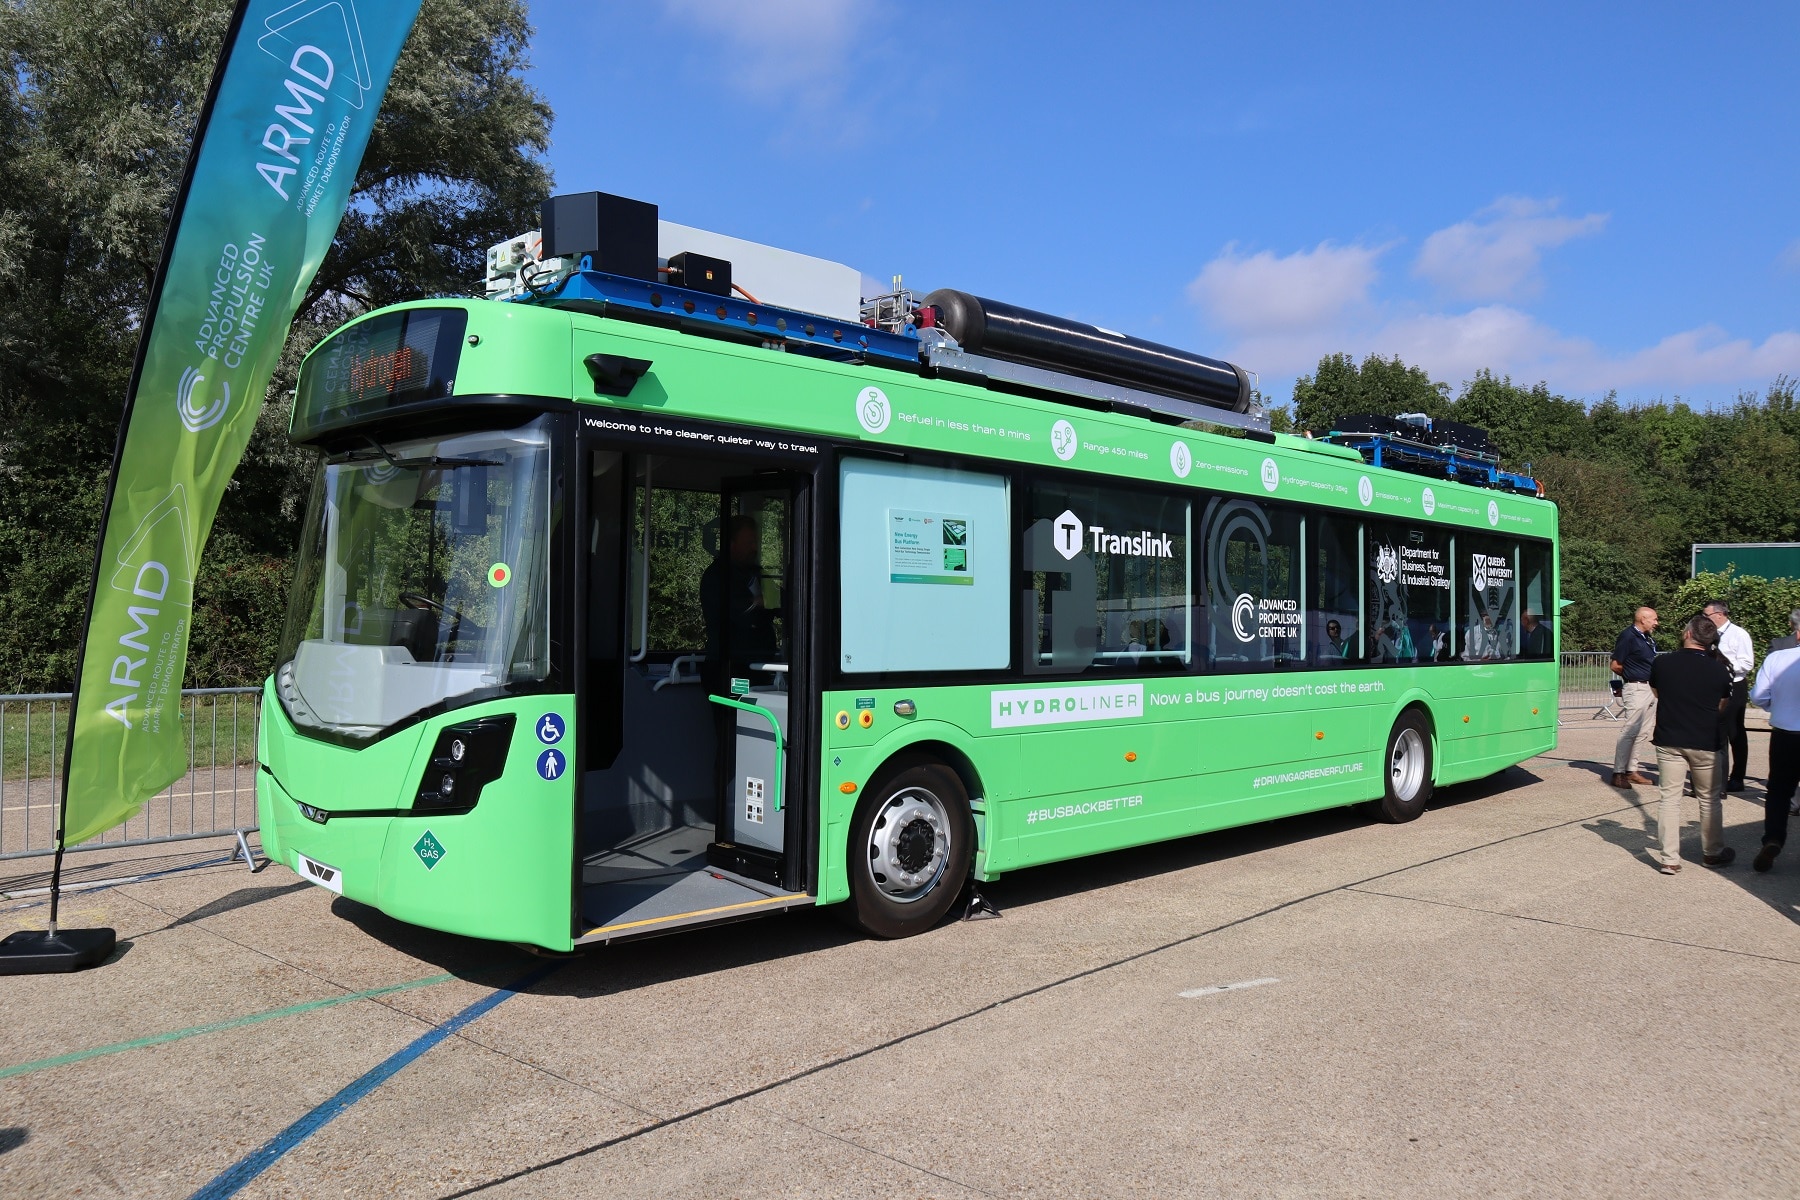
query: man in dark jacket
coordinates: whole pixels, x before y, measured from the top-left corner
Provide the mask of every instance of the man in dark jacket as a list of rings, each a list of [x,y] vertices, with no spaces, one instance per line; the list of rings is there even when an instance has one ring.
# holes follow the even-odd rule
[[[1648,681],[1658,703],[1655,731],[1661,795],[1657,823],[1661,846],[1651,852],[1662,873],[1672,875],[1680,871],[1681,794],[1690,771],[1700,806],[1703,865],[1721,868],[1733,860],[1735,851],[1723,843],[1721,798],[1713,788],[1715,770],[1723,765],[1718,743],[1720,715],[1732,696],[1731,669],[1713,653],[1718,643],[1718,629],[1711,619],[1703,615],[1691,619],[1684,628],[1682,649],[1655,658]]]
[[[1658,653],[1651,637],[1659,622],[1655,608],[1641,606],[1636,611],[1633,624],[1618,636],[1612,658],[1612,670],[1623,678],[1624,722],[1615,749],[1615,760],[1611,783],[1615,788],[1628,789],[1634,784],[1652,784],[1652,780],[1638,772],[1636,758],[1637,743],[1655,727],[1656,700],[1649,683],[1651,666]]]

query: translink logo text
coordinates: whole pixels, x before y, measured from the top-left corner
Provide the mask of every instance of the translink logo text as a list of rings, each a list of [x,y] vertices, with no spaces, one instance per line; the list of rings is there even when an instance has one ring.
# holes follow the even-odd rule
[[[1072,560],[1084,548],[1083,531],[1091,538],[1091,552],[1158,558],[1174,558],[1172,536],[1148,530],[1138,530],[1117,535],[1102,525],[1088,525],[1071,510],[1066,510],[1052,521],[1053,543],[1062,557]]]
[[[1031,726],[1099,720],[1138,718],[1143,715],[1143,688],[1141,684],[1125,685],[1097,685],[1027,690],[998,690],[991,693],[991,725],[996,728]]]

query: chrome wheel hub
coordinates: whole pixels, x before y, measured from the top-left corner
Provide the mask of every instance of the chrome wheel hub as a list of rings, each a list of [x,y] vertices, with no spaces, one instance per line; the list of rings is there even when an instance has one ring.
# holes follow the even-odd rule
[[[949,851],[949,819],[943,802],[929,791],[909,787],[890,798],[875,818],[868,846],[867,860],[871,878],[879,890],[892,899],[903,902],[916,901],[931,892],[944,873]]]
[[[1394,741],[1389,766],[1391,787],[1394,795],[1402,801],[1410,802],[1419,792],[1423,782],[1425,763],[1425,747],[1422,737],[1415,728],[1401,729]]]

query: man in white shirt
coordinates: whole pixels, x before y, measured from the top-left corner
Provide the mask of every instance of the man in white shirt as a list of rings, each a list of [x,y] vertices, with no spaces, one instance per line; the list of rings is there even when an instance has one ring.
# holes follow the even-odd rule
[[[1748,681],[1756,658],[1749,632],[1729,621],[1729,605],[1723,600],[1711,600],[1704,607],[1704,612],[1717,626],[1719,637],[1718,651],[1730,669],[1733,683],[1731,698],[1722,716],[1720,752],[1730,749],[1730,769],[1715,771],[1715,779],[1722,780],[1722,791],[1739,792],[1744,790],[1748,741],[1745,725],[1745,709],[1748,696]],[[1715,790],[1720,790],[1721,784],[1715,783]]]
[[[1800,647],[1776,651],[1764,661],[1751,693],[1755,703],[1770,714],[1770,760],[1764,822],[1763,845],[1752,865],[1760,873],[1770,869],[1785,840],[1790,810],[1789,804],[1800,782]],[[1796,622],[1796,632],[1800,634],[1800,622]]]

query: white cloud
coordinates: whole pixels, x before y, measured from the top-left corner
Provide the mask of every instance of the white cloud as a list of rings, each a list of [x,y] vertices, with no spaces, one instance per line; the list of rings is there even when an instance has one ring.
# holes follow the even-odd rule
[[[1587,388],[1639,386],[1695,386],[1744,383],[1764,384],[1779,374],[1800,375],[1800,331],[1777,331],[1758,344],[1744,338],[1730,338],[1726,331],[1711,324],[1665,337],[1660,342],[1622,358],[1602,359],[1593,364],[1594,372]]]
[[[1595,353],[1588,343],[1561,335],[1524,312],[1505,305],[1487,305],[1460,314],[1430,313],[1397,318],[1369,335],[1373,352],[1425,366],[1434,377],[1458,384],[1485,368],[1534,382],[1542,376],[1529,373],[1541,365],[1589,358]]]
[[[1559,201],[1506,195],[1476,214],[1473,218],[1436,231],[1426,239],[1413,266],[1413,275],[1431,281],[1452,298],[1475,301],[1513,299],[1534,295],[1541,287],[1539,268],[1543,251],[1604,229],[1609,214],[1589,214],[1580,218],[1555,215]]]
[[[1301,332],[1335,324],[1368,304],[1369,290],[1378,277],[1376,262],[1389,246],[1335,246],[1327,240],[1313,249],[1279,257],[1266,250],[1246,257],[1238,252],[1236,242],[1226,246],[1187,287],[1188,295],[1216,326],[1249,337]]]
[[[725,4],[716,0],[665,0],[669,16],[725,43],[722,63],[727,81],[760,102],[794,99],[806,104],[826,104],[839,100],[852,78],[853,49],[861,37],[868,9],[838,0],[786,0],[754,5]]]
[[[1779,331],[1758,343],[1709,325],[1669,335],[1652,345],[1621,353],[1606,351],[1586,338],[1566,334],[1509,305],[1486,305],[1462,313],[1432,312],[1394,316],[1362,326],[1333,325],[1266,333],[1248,337],[1223,350],[1223,357],[1275,379],[1312,372],[1325,354],[1344,352],[1359,360],[1370,355],[1398,357],[1456,388],[1484,368],[1526,384],[1545,381],[1554,392],[1587,398],[1617,389],[1628,396],[1678,393],[1686,389],[1714,390],[1764,386],[1779,374],[1800,375],[1800,331]]]
[[[1762,384],[1779,374],[1800,371],[1800,332],[1778,331],[1758,344],[1747,338],[1731,338],[1721,327],[1709,325],[1669,335],[1653,345],[1623,353],[1607,352],[1588,339],[1564,334],[1512,307],[1492,304],[1461,314],[1430,314],[1400,318],[1367,335],[1369,351],[1424,366],[1436,378],[1460,384],[1483,367],[1530,384],[1544,379],[1554,390],[1585,396],[1614,389],[1636,392]]]
[[[1411,271],[1463,299],[1477,296],[1485,302],[1467,308],[1404,293],[1413,290],[1382,275],[1379,259],[1397,243],[1336,245],[1329,241],[1288,255],[1267,251],[1244,255],[1233,242],[1207,263],[1186,290],[1216,336],[1205,350],[1257,372],[1279,391],[1284,381],[1315,370],[1320,359],[1332,353],[1400,359],[1457,388],[1484,368],[1529,385],[1543,380],[1554,392],[1590,398],[1616,389],[1628,398],[1699,393],[1698,400],[1723,399],[1742,387],[1761,388],[1778,375],[1800,376],[1800,330],[1777,330],[1758,342],[1709,323],[1674,333],[1636,349],[1603,348],[1586,336],[1553,328],[1519,305],[1498,298],[1535,292],[1542,251],[1604,228],[1608,216],[1558,217],[1554,202],[1506,196],[1472,218],[1428,237]],[[1780,255],[1782,265],[1800,271],[1800,239]]]
[[[1321,244],[1285,256],[1268,251],[1245,255],[1232,243],[1203,267],[1186,292],[1214,331],[1227,337],[1207,349],[1275,381],[1311,372],[1327,354],[1397,357],[1456,387],[1485,368],[1527,384],[1545,381],[1555,392],[1590,397],[1616,389],[1630,397],[1763,386],[1779,374],[1800,375],[1800,330],[1775,331],[1759,343],[1708,324],[1668,335],[1639,349],[1605,350],[1586,337],[1553,328],[1516,304],[1497,302],[1497,297],[1535,292],[1542,251],[1604,228],[1607,216],[1557,217],[1554,202],[1506,196],[1468,221],[1435,232],[1425,243],[1411,272],[1465,299],[1475,295],[1488,302],[1460,311],[1412,298],[1384,296],[1379,260],[1395,243],[1378,246]],[[1781,264],[1800,271],[1799,239],[1781,254]]]

